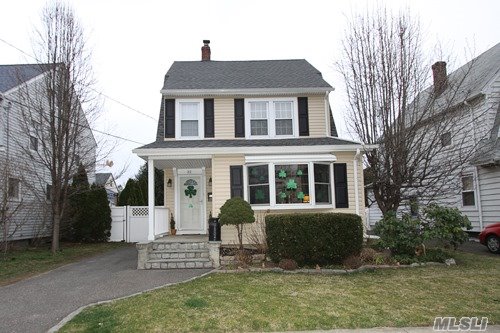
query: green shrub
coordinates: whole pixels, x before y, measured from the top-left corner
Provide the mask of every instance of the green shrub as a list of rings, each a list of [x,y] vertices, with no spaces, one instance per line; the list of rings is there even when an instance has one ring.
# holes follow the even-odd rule
[[[374,227],[375,232],[380,238],[378,245],[383,248],[389,248],[393,254],[402,255],[414,255],[415,248],[423,243],[423,232],[420,220],[414,218],[407,214],[403,215],[402,219],[397,218],[395,212],[388,212]]]
[[[468,234],[464,229],[470,230],[472,227],[470,222],[467,216],[461,214],[461,212],[456,208],[439,206],[435,204],[432,204],[424,209],[424,218],[425,222],[426,238],[429,239],[437,240],[446,245],[451,245],[455,250],[458,245],[463,243],[468,240]]]
[[[71,202],[73,215],[71,219],[72,235],[73,240],[84,242],[96,242],[107,241],[110,235],[111,225],[111,212],[106,191],[104,188],[93,185],[89,190],[80,192],[73,196]]]
[[[221,225],[234,225],[237,229],[239,244],[239,248],[243,250],[243,224],[247,223],[251,223],[255,222],[254,213],[249,203],[239,197],[234,197],[227,200],[224,204],[220,209],[219,220]]]
[[[269,256],[274,262],[278,262],[282,259],[294,259],[299,266],[318,264],[322,266],[332,264],[339,264],[350,255],[359,253],[361,249],[363,240],[363,229],[361,219],[358,215],[337,213],[310,213],[306,214],[290,214],[270,215],[266,216],[266,232]]]

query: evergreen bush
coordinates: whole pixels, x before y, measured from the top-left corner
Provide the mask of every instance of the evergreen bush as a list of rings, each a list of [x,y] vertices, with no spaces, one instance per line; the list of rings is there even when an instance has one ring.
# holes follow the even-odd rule
[[[351,255],[357,255],[362,248],[363,236],[363,228],[361,219],[358,215],[341,213],[309,213],[305,214],[287,214],[267,215],[265,219],[268,248],[268,255],[275,263],[283,259],[294,259],[299,266],[310,265],[326,265],[342,263],[344,259]]]

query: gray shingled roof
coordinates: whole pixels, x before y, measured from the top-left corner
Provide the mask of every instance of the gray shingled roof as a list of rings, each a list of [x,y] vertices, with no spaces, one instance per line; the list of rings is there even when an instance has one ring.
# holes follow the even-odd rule
[[[448,75],[448,87],[436,100],[436,106],[434,109],[439,110],[443,107],[451,107],[477,96],[483,92],[495,77],[499,75],[500,71],[500,42],[494,46],[459,68]],[[421,93],[417,99],[422,106],[416,108],[419,110],[426,107],[428,99],[435,98],[433,91],[434,87],[430,86]]]
[[[321,73],[306,60],[300,59],[298,60],[274,60],[252,61],[178,61],[174,62],[165,76],[163,90],[233,89],[293,88],[318,88],[333,89],[323,78]]]
[[[47,70],[49,66],[37,64],[18,64],[16,65],[0,65],[0,92],[5,92],[41,74]]]
[[[308,146],[339,145],[348,145],[359,144],[355,142],[331,137],[305,138],[281,139],[276,139],[248,140],[242,139],[214,140],[210,139],[206,140],[179,140],[157,141],[138,148],[138,149],[179,148],[204,148],[227,147],[270,147],[274,146],[279,147]]]
[[[104,186],[108,180],[112,175],[111,173],[96,173],[95,176],[95,184],[100,186]]]

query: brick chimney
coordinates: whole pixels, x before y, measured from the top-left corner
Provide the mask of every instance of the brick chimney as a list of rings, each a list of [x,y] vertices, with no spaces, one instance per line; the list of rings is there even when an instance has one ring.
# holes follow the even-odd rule
[[[202,61],[210,61],[211,59],[211,52],[209,44],[210,44],[210,40],[203,40],[204,46],[203,45],[201,49],[202,53]]]
[[[446,89],[447,85],[447,77],[446,62],[442,61],[439,61],[432,65],[433,76],[434,86],[434,92],[436,95],[440,95]]]

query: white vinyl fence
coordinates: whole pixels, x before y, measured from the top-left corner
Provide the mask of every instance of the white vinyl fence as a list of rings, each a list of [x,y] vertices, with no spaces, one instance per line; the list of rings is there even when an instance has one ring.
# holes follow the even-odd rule
[[[144,206],[122,206],[111,208],[112,221],[110,241],[119,242],[119,241],[132,242],[147,242],[148,230],[148,207]],[[155,236],[166,234],[168,229],[168,222],[169,212],[167,208],[163,207],[155,207]]]

